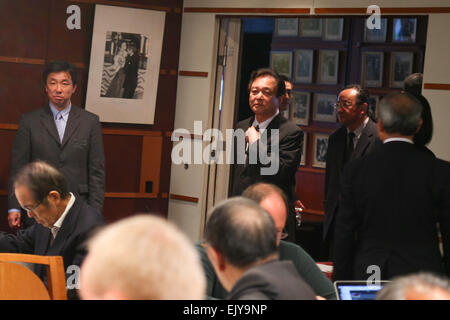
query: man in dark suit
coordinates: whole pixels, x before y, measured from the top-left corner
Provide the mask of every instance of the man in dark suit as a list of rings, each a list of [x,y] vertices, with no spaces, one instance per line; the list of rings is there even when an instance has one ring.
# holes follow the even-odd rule
[[[325,212],[323,226],[323,238],[324,242],[323,251],[324,259],[332,260],[333,252],[334,222],[336,214],[338,210],[338,203],[341,187],[341,177],[344,166],[348,161],[359,158],[374,151],[376,146],[380,144],[376,125],[367,115],[368,102],[369,96],[367,90],[363,89],[358,85],[350,85],[340,92],[338,102],[335,106],[338,114],[339,120],[342,126],[330,135],[328,142],[328,148],[326,156],[325,189],[325,202],[324,200]]]
[[[292,261],[278,261],[277,236],[277,231],[272,217],[254,201],[241,197],[236,197],[227,200],[216,206],[212,211],[205,230],[205,238],[208,245],[208,256],[222,285],[229,293],[227,299],[232,300],[314,300],[317,296],[299,275]]]
[[[381,101],[377,111],[379,136],[383,143],[378,151],[349,163],[344,171],[339,212],[336,218],[335,241],[334,278],[346,280],[375,278],[388,279],[393,277],[421,271],[450,274],[450,164],[434,157],[413,145],[413,137],[422,123],[420,102],[411,95],[406,93],[389,94]],[[440,251],[437,223],[442,236],[443,256]]]
[[[84,242],[90,232],[96,227],[103,223],[103,218],[101,214],[78,197],[68,191],[65,178],[57,169],[42,161],[35,161],[22,168],[16,176],[13,184],[16,197],[20,206],[27,212],[29,217],[38,222],[16,234],[0,234],[0,252],[20,253],[53,256],[63,256],[64,270],[71,266],[80,266],[86,254]],[[42,266],[35,264],[35,273],[45,281],[46,275]]]
[[[233,185],[231,195],[240,195],[249,186],[258,182],[272,183],[282,189],[289,199],[289,214],[286,225],[288,236],[287,240],[295,242],[295,222],[294,203],[297,198],[295,189],[296,179],[296,173],[300,162],[303,142],[303,133],[297,125],[283,117],[279,112],[279,105],[284,98],[285,90],[284,82],[275,71],[268,69],[260,69],[252,73],[249,84],[249,105],[255,115],[238,123],[235,131],[245,133],[245,141],[235,141],[234,145],[235,159],[233,170]],[[242,157],[245,161],[239,162],[239,152],[243,150],[247,153]]]
[[[123,98],[133,99],[135,91],[138,83],[139,55],[137,53],[137,49],[135,45],[131,44],[128,49],[128,57],[127,55],[124,68],[125,74],[125,78],[123,86],[124,89]]]
[[[76,91],[77,75],[74,66],[68,62],[56,61],[48,64],[43,72],[43,79],[49,100],[48,105],[35,111],[23,115],[18,128],[11,153],[11,167],[10,174],[8,223],[11,228],[22,227],[20,208],[14,194],[12,183],[15,175],[24,165],[35,160],[43,160],[60,169],[67,180],[69,191],[74,192],[100,212],[102,212],[105,185],[104,156],[101,128],[98,116],[71,104],[71,96]]]

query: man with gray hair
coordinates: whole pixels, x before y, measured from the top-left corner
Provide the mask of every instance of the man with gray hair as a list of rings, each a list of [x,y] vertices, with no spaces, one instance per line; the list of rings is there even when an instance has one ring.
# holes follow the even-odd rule
[[[0,252],[17,253],[53,256],[62,256],[65,270],[72,266],[80,266],[86,254],[84,242],[92,230],[103,223],[103,218],[100,213],[77,196],[68,191],[66,179],[60,171],[43,161],[36,161],[28,164],[21,169],[15,177],[14,182],[15,195],[21,208],[27,212],[29,218],[33,218],[37,222],[30,227],[20,231],[16,234],[0,234]],[[42,279],[46,281],[45,269],[40,265],[35,265],[34,271]],[[68,292],[68,298],[76,298],[76,292],[73,290]]]
[[[206,284],[199,258],[193,246],[185,236],[174,226],[160,217],[145,215],[137,215],[117,222],[103,229],[88,242],[88,255],[82,267],[81,274],[81,295],[83,299],[144,300],[148,299],[157,300],[198,300],[204,297]]]
[[[416,148],[413,144],[413,136],[420,129],[422,108],[420,102],[408,93],[395,93],[387,96],[381,101],[378,110],[378,124],[379,136],[383,143],[379,151],[350,163],[344,171],[339,213],[336,218],[334,273],[335,280],[361,280],[370,278],[380,280],[387,280],[395,276],[424,271],[450,275],[450,164]],[[438,223],[442,235],[443,255],[439,251]]]
[[[450,279],[429,273],[419,273],[417,274],[413,274],[406,276],[396,277],[379,292],[375,300],[450,300]]]
[[[314,300],[316,295],[310,287],[302,280],[291,261],[278,261],[277,231],[272,217],[261,207],[253,201],[242,197],[237,197],[226,200],[213,209],[206,227],[205,238],[208,245],[207,251],[210,260],[222,285],[229,293],[228,300],[246,300],[250,299],[259,300],[282,300],[286,299],[299,300]]]

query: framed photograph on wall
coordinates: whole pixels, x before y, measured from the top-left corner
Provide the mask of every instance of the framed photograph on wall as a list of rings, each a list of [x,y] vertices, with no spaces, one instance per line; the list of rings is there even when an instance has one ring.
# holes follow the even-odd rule
[[[275,22],[276,22],[275,29],[275,35],[278,36],[297,36],[298,34],[298,18],[277,18]]]
[[[393,18],[393,25],[392,42],[399,42],[416,43],[416,36],[417,18]]]
[[[308,135],[305,131],[304,133],[303,136],[303,142],[302,153],[301,158],[300,165],[305,166],[306,162],[307,152],[307,147]]]
[[[328,134],[316,133],[313,137],[313,146],[312,150],[313,154],[312,161],[312,166],[314,167],[325,168],[326,166],[326,157],[328,145]]]
[[[323,36],[323,40],[332,41],[341,41],[342,39],[344,20],[343,18],[325,18],[327,19],[323,19],[324,29]]]
[[[362,85],[366,87],[382,87],[383,73],[384,52],[362,52],[362,66],[361,71],[362,69],[361,81]]]
[[[310,97],[310,93],[307,92],[303,92],[293,91],[294,99],[294,101],[292,109],[292,120],[296,122],[298,124],[307,126],[309,122]]]
[[[339,50],[319,50],[319,69],[318,82],[326,84],[336,84],[338,81],[338,74],[339,54]]]
[[[412,73],[413,67],[413,60],[414,56],[413,52],[392,52],[391,55],[390,78],[390,87],[397,88],[403,88],[403,80]]]
[[[375,119],[376,115],[376,111],[380,98],[380,96],[376,95],[370,95],[368,101],[368,112],[370,112],[374,117]]]
[[[337,100],[337,96],[333,94],[314,94],[313,119],[315,121],[321,121],[335,123],[337,119],[336,118],[336,112],[334,106]]]
[[[102,122],[113,122],[143,124],[153,124],[155,111],[165,19],[165,12],[152,10],[127,8],[112,6],[96,5],[92,41],[88,83],[86,99],[86,109],[97,114]]]
[[[387,18],[381,18],[380,21],[380,27],[381,28],[377,29],[376,28],[372,29],[367,28],[367,20],[366,18],[365,24],[364,41],[367,42],[374,42],[383,43],[386,41],[387,29]]]
[[[300,36],[305,37],[321,37],[322,35],[322,23],[321,19],[317,18],[299,18],[299,27],[300,33],[299,31]]]
[[[298,83],[312,83],[313,61],[313,50],[304,49],[306,50],[295,50],[294,73],[294,81]]]
[[[272,51],[270,54],[270,67],[280,74],[284,75],[290,79],[292,75],[291,73],[292,65],[292,53],[289,51]]]

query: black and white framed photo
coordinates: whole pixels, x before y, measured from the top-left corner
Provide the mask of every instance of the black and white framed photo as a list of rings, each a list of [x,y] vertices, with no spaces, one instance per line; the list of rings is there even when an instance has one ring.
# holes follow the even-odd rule
[[[322,35],[322,23],[321,19],[317,18],[299,18],[299,32],[300,36],[305,37],[321,37]]]
[[[306,162],[307,152],[307,147],[308,135],[305,131],[303,134],[303,141],[302,152],[300,164],[301,166],[305,166]]]
[[[293,91],[293,99],[292,116],[292,120],[296,122],[298,124],[307,126],[309,122],[310,99],[310,93],[306,92]]]
[[[393,25],[392,42],[399,42],[416,43],[416,36],[417,18],[393,18]]]
[[[319,50],[319,69],[318,82],[326,84],[336,84],[338,80],[339,50]]]
[[[86,109],[99,115],[101,122],[114,122],[140,124],[153,124],[155,111],[165,19],[165,12],[152,10],[116,7],[112,6],[96,5],[92,42],[88,84],[86,99]]]
[[[305,49],[303,50],[295,50],[294,75],[294,81],[298,83],[312,83],[313,61],[313,56],[314,50]]]
[[[314,95],[313,118],[314,121],[319,121],[335,123],[337,119],[336,118],[336,112],[334,106],[337,100],[337,96],[333,94],[319,94]]]
[[[344,20],[343,18],[325,18],[327,19],[323,19],[324,29],[323,36],[323,40],[332,41],[341,41],[342,39]]]
[[[414,56],[413,52],[392,52],[391,55],[390,81],[390,87],[397,88],[403,88],[403,82],[406,77],[412,74],[413,66],[413,60]]]
[[[298,34],[298,18],[277,18],[275,22],[275,35],[278,36],[297,36]]]
[[[312,150],[313,154],[312,161],[312,166],[314,167],[325,168],[326,166],[326,157],[328,145],[328,134],[316,133],[313,137],[313,146]]]
[[[366,18],[365,25],[364,40],[365,42],[384,43],[386,40],[388,19],[386,18],[381,18],[380,21],[380,28],[376,28],[372,29],[367,28],[367,20]]]
[[[362,52],[362,66],[361,71],[362,69],[361,81],[362,85],[366,87],[382,87],[383,74],[384,52]]]
[[[272,51],[270,54],[270,67],[277,72],[282,75],[284,75],[290,79],[292,75],[291,73],[292,67],[292,52],[290,51]]]

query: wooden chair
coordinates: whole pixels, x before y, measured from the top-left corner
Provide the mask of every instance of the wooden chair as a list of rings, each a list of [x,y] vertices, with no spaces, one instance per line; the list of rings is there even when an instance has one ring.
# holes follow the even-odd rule
[[[17,300],[67,300],[66,283],[63,260],[61,256],[42,256],[26,254],[0,253],[0,299]],[[15,262],[41,264],[47,266],[47,275],[48,289],[36,274],[26,267]]]

